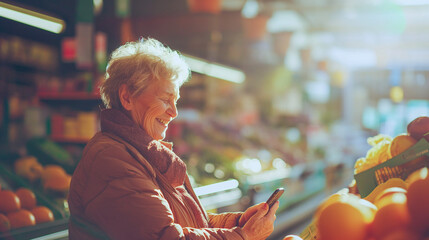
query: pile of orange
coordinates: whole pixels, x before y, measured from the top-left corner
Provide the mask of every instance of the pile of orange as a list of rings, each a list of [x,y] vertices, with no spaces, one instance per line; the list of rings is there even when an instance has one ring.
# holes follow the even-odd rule
[[[43,187],[45,190],[49,190],[54,191],[58,193],[63,193],[64,197],[66,195],[69,189],[71,180],[71,175],[67,174],[66,172],[61,166],[57,165],[46,165],[43,170],[41,177]]]
[[[54,164],[50,164],[45,166],[41,165],[38,161],[34,156],[27,156],[16,160],[14,163],[14,170],[17,175],[27,180],[33,184],[38,184],[39,182],[47,193],[56,197],[66,197],[68,193],[71,180],[71,175],[67,174],[62,166]]]
[[[420,240],[429,239],[429,176],[427,168],[423,168],[410,175],[407,180],[408,185],[407,189],[396,187],[388,188],[378,194],[372,202],[367,201],[349,193],[338,193],[333,195],[320,205],[314,217],[318,231],[318,240]]]
[[[20,188],[15,191],[0,189],[0,232],[4,232],[12,229],[35,225],[39,223],[53,221],[54,217],[52,212],[49,208],[42,206],[37,206],[37,200],[35,195],[30,189],[24,188]]]

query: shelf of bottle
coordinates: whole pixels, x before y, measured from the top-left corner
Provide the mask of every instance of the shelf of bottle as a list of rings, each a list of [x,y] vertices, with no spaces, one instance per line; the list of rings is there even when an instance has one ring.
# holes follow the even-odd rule
[[[98,93],[86,92],[40,92],[42,93],[38,93],[38,95],[39,99],[44,100],[100,100],[101,98],[99,94]]]

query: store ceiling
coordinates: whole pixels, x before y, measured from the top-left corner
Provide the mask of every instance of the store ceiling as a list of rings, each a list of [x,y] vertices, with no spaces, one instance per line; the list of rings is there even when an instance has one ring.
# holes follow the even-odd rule
[[[268,31],[290,31],[296,33],[294,39],[296,48],[312,48],[316,45],[319,50],[315,51],[318,58],[329,58],[336,61],[344,60],[349,67],[355,65],[365,67],[376,63],[379,67],[399,66],[414,66],[425,67],[429,61],[429,4],[423,5],[412,5],[425,0],[271,0],[222,0],[222,20],[214,22],[208,18],[191,16],[186,6],[186,0],[169,1],[163,0],[141,0],[133,2],[134,17],[145,20],[134,25],[138,35],[147,34],[151,36],[158,37],[177,46],[206,52],[200,56],[204,56],[210,51],[205,37],[213,38],[213,27],[222,34],[223,40],[230,42],[236,40],[235,35],[241,25],[237,24],[243,9],[249,2],[258,5],[257,13],[276,17],[269,20],[268,25]],[[65,34],[73,34],[73,24],[75,20],[76,0],[59,2],[50,0],[18,0],[9,2],[15,2],[48,12],[64,18],[69,24]],[[51,34],[39,33],[34,30],[29,30],[7,20],[0,19],[0,30],[7,33],[30,32],[27,36],[33,36],[37,38],[59,38]],[[108,15],[114,15],[115,0],[105,0],[103,12]],[[105,29],[120,28],[119,24],[114,24],[106,16],[100,26]],[[192,42],[191,46],[185,46],[179,42]],[[203,38],[201,43],[194,39],[199,37]],[[228,43],[227,47],[231,48],[235,44]],[[221,48],[227,45],[220,45],[217,49]],[[120,34],[118,30],[114,33]]]
[[[274,13],[288,11],[296,12],[303,23],[302,30],[310,34],[312,39],[316,44],[332,50],[331,54],[346,58],[360,57],[367,62],[371,51],[375,53],[375,59],[379,66],[385,67],[404,66],[411,67],[415,66],[424,67],[429,63],[429,1],[422,0],[304,0],[258,0],[261,10]]]

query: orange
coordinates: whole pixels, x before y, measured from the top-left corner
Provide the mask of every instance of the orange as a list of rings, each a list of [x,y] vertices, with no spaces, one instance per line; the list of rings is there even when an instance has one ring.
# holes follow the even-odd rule
[[[420,179],[424,179],[428,178],[429,174],[429,171],[427,167],[425,167],[417,170],[408,175],[408,176],[405,181],[408,185],[412,184],[415,181]]]
[[[19,189],[15,191],[15,193],[18,197],[20,200],[22,209],[23,208],[29,210],[33,209],[36,205],[37,202],[35,194],[29,189],[25,188],[19,188]]]
[[[304,240],[302,238],[296,235],[289,235],[285,237],[284,236],[283,240]]]
[[[44,222],[49,222],[54,221],[54,216],[51,210],[48,208],[44,206],[38,206],[31,210],[31,212],[34,216],[37,224]]]
[[[17,211],[9,213],[7,216],[9,219],[11,226],[12,229],[28,226],[31,226],[36,224],[36,221],[34,216],[30,211],[23,209]]]
[[[387,234],[386,236],[380,239],[381,240],[421,240],[421,237],[416,233],[408,230],[404,230],[402,229],[400,230],[396,230]]]
[[[49,189],[57,191],[68,191],[70,184],[71,180],[71,176],[67,174],[63,174],[65,175],[52,175],[45,181],[43,186],[44,186],[45,189]]]
[[[356,197],[351,194],[347,193],[346,190],[343,189],[343,190],[331,195],[326,199],[318,206],[314,215],[314,217],[316,220],[317,222],[317,219],[322,211],[324,209],[331,204],[335,202],[344,201],[346,201],[347,198],[352,198]]]
[[[388,234],[398,230],[407,230],[410,225],[410,216],[407,207],[407,199],[405,193],[395,193],[385,197],[381,200],[382,204],[379,203],[379,209],[375,214],[374,219],[372,223],[372,235],[378,239],[380,239],[387,236]]]
[[[51,177],[56,176],[61,176],[66,175],[66,173],[64,169],[60,166],[59,165],[55,165],[51,164],[52,165],[46,165],[43,170],[42,175],[41,177],[43,182],[45,182],[51,178]]]
[[[3,190],[1,191],[0,192],[0,212],[5,213],[7,213],[19,210],[21,207],[20,199],[18,197],[15,193],[9,190]]]
[[[373,216],[372,212],[362,205],[359,205],[355,203],[345,202],[339,202],[341,201],[332,203],[321,211],[317,222],[317,226],[320,235],[320,239],[325,240],[365,240],[368,235],[368,228],[370,223],[372,222]]]
[[[375,213],[378,209],[376,205],[375,205],[369,201],[364,199],[359,199],[358,202],[360,205],[367,207],[374,215]]]
[[[407,190],[404,189],[399,187],[391,187],[384,190],[374,198],[374,204],[379,208],[387,202],[390,202],[393,195],[396,194],[403,194],[405,197]]]
[[[9,219],[3,214],[0,213],[0,232],[5,232],[10,230],[10,228],[11,228]]]
[[[390,152],[392,157],[396,156],[401,153],[408,149],[408,148],[412,146],[418,141],[414,139],[414,138],[410,136],[405,134],[401,134],[401,135],[396,136],[392,141],[390,145]]]
[[[408,199],[407,204],[408,209],[411,219],[413,226],[418,230],[423,231],[429,229],[429,203],[428,205],[429,197],[429,177],[424,179],[419,179],[410,184],[408,189],[407,196]]]

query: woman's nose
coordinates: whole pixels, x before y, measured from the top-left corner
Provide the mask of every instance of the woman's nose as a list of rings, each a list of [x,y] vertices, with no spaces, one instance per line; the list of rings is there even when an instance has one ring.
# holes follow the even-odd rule
[[[169,108],[168,108],[167,112],[172,118],[176,118],[178,114],[178,112],[177,107],[175,102],[173,103],[171,103]]]

